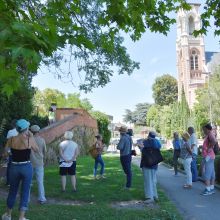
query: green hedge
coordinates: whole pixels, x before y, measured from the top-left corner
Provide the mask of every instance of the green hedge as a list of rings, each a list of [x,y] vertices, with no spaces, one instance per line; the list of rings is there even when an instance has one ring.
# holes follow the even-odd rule
[[[172,166],[173,166],[173,150],[171,149],[169,150],[162,150],[161,152],[163,156],[164,160],[164,163],[168,164]],[[220,154],[216,155],[215,164],[216,180],[217,183],[220,183],[220,155],[218,155]],[[199,174],[200,177],[202,173],[201,165],[202,161],[202,158],[200,154],[197,159],[197,166]],[[178,168],[183,170],[183,166],[179,164],[178,167]]]

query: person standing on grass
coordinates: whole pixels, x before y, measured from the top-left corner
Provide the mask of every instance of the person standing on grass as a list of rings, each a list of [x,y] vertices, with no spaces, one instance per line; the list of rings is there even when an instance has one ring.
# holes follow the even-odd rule
[[[20,211],[19,216],[19,220],[27,220],[25,217],[25,213],[28,208],[29,197],[32,178],[33,173],[32,166],[30,159],[31,150],[38,151],[39,149],[33,137],[32,133],[28,131],[30,123],[24,119],[19,119],[16,123],[16,130],[20,133],[16,136],[9,139],[6,144],[6,147],[10,147],[11,151],[12,159],[9,175],[10,175],[10,185],[9,192],[7,200],[7,212],[2,215],[2,220],[11,220],[12,210],[15,204],[17,193],[20,185],[21,185],[21,189],[19,209]]]
[[[188,142],[190,138],[190,136],[188,132],[184,132],[182,135],[182,142],[181,147],[180,158],[182,159],[185,172],[186,172],[186,184],[183,185],[183,188],[187,189],[191,189],[192,187],[192,174],[191,169],[192,155],[192,151],[190,147]]]
[[[196,136],[195,131],[193,127],[189,127],[188,129],[188,133],[190,134],[189,144],[192,151],[192,159],[191,166],[192,178],[192,182],[196,182],[198,178],[197,163],[198,147],[198,141]]]
[[[6,173],[6,185],[9,186],[10,184],[9,175],[11,164],[12,157],[11,159],[11,153],[10,146],[6,148],[6,153],[8,156],[7,170]],[[12,137],[14,137],[18,135],[18,133],[16,129],[16,121],[18,120],[14,119],[13,119],[11,123],[11,127],[12,129],[8,131],[7,136],[6,138],[8,139]]]
[[[100,176],[101,178],[105,178],[104,173],[104,166],[105,168],[104,162],[101,155],[103,151],[103,146],[102,137],[101,135],[97,135],[96,137],[95,135],[96,139],[97,139],[95,144],[98,155],[97,156],[95,159],[94,172],[94,178],[97,179],[97,172],[98,164],[102,165],[101,166],[100,172]]]
[[[174,171],[174,173],[175,171],[174,176],[178,176],[178,159],[180,156],[181,140],[179,137],[179,136],[178,132],[174,132],[173,135],[173,140],[172,142],[174,151],[173,156]]]
[[[123,126],[119,128],[120,135],[120,139],[118,145],[117,144],[117,149],[120,150],[120,158],[121,164],[125,174],[126,174],[126,184],[125,189],[130,189],[132,180],[131,162],[132,157],[131,154],[132,145],[132,141],[131,137],[127,134],[126,135],[127,129],[127,128]]]
[[[150,167],[146,165],[144,157],[144,152],[145,148],[151,148],[159,149],[161,148],[161,144],[159,140],[157,139],[156,138],[156,134],[154,131],[150,131],[147,139],[143,140],[143,144],[139,144],[140,149],[142,153],[141,162],[140,166],[142,169],[144,180],[144,184],[145,200],[146,198],[145,203],[149,204],[150,203],[156,202],[158,201],[157,184],[157,179],[156,174],[158,167],[158,165],[157,164],[153,166]]]
[[[36,177],[36,179],[38,187],[38,202],[41,204],[45,204],[47,200],[46,201],[44,186],[44,158],[46,154],[46,145],[45,140],[41,137],[39,135],[40,127],[37,125],[32,125],[30,128],[31,132],[34,134],[34,138],[39,148],[39,150],[40,151],[36,152],[32,150],[31,153],[31,162],[33,167],[33,171]]]
[[[202,193],[202,195],[206,196],[215,193],[214,189],[215,179],[215,170],[214,166],[215,154],[213,148],[217,140],[216,139],[212,131],[212,127],[210,124],[206,124],[203,128],[203,131],[205,135],[205,137],[202,148],[202,153],[203,161],[202,159],[203,172],[203,176],[205,183],[206,188],[205,189]]]
[[[61,180],[62,192],[65,192],[66,188],[66,176],[69,175],[70,175],[71,179],[72,189],[73,192],[76,192],[76,159],[79,153],[79,151],[77,143],[72,140],[73,136],[73,132],[69,131],[66,131],[64,135],[65,140],[60,143],[59,145],[59,149],[60,161],[59,160],[60,166],[59,164],[60,170]]]

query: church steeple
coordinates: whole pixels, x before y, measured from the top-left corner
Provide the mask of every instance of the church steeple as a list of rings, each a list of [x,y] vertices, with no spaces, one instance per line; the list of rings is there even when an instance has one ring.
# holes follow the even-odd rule
[[[192,108],[196,100],[195,90],[201,87],[205,84],[205,75],[201,73],[203,73],[203,69],[205,65],[205,56],[204,37],[201,35],[195,38],[193,35],[193,30],[199,30],[201,26],[201,22],[199,10],[200,4],[191,4],[191,10],[185,11],[182,9],[179,10],[177,16],[177,34],[176,47],[177,59],[178,81],[178,97],[179,101],[181,98],[182,88],[185,92],[186,98],[190,108]]]

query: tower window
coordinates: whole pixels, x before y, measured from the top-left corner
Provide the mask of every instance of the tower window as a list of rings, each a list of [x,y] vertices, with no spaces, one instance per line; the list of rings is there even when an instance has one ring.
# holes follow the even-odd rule
[[[194,19],[191,15],[188,20],[188,23],[189,35],[192,35],[195,29],[195,24]]]
[[[198,70],[199,65],[198,64],[198,54],[196,50],[193,50],[190,57],[190,69],[193,70]]]

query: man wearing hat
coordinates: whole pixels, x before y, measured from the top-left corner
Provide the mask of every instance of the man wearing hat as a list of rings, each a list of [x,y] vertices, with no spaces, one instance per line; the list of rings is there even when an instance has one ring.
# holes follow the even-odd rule
[[[117,146],[117,149],[120,150],[120,158],[121,164],[125,174],[126,174],[126,184],[125,188],[130,190],[132,177],[131,166],[131,157],[132,141],[131,137],[127,134],[127,128],[124,126],[123,126],[119,128],[120,136],[120,140]]]
[[[38,185],[38,201],[40,204],[44,204],[47,201],[45,197],[44,182],[44,159],[46,152],[46,145],[45,140],[41,137],[39,135],[40,127],[37,125],[32,125],[30,128],[31,132],[34,134],[34,138],[39,148],[39,151],[37,152],[31,151],[31,157],[30,157],[33,168],[33,173],[35,174],[37,183]]]

